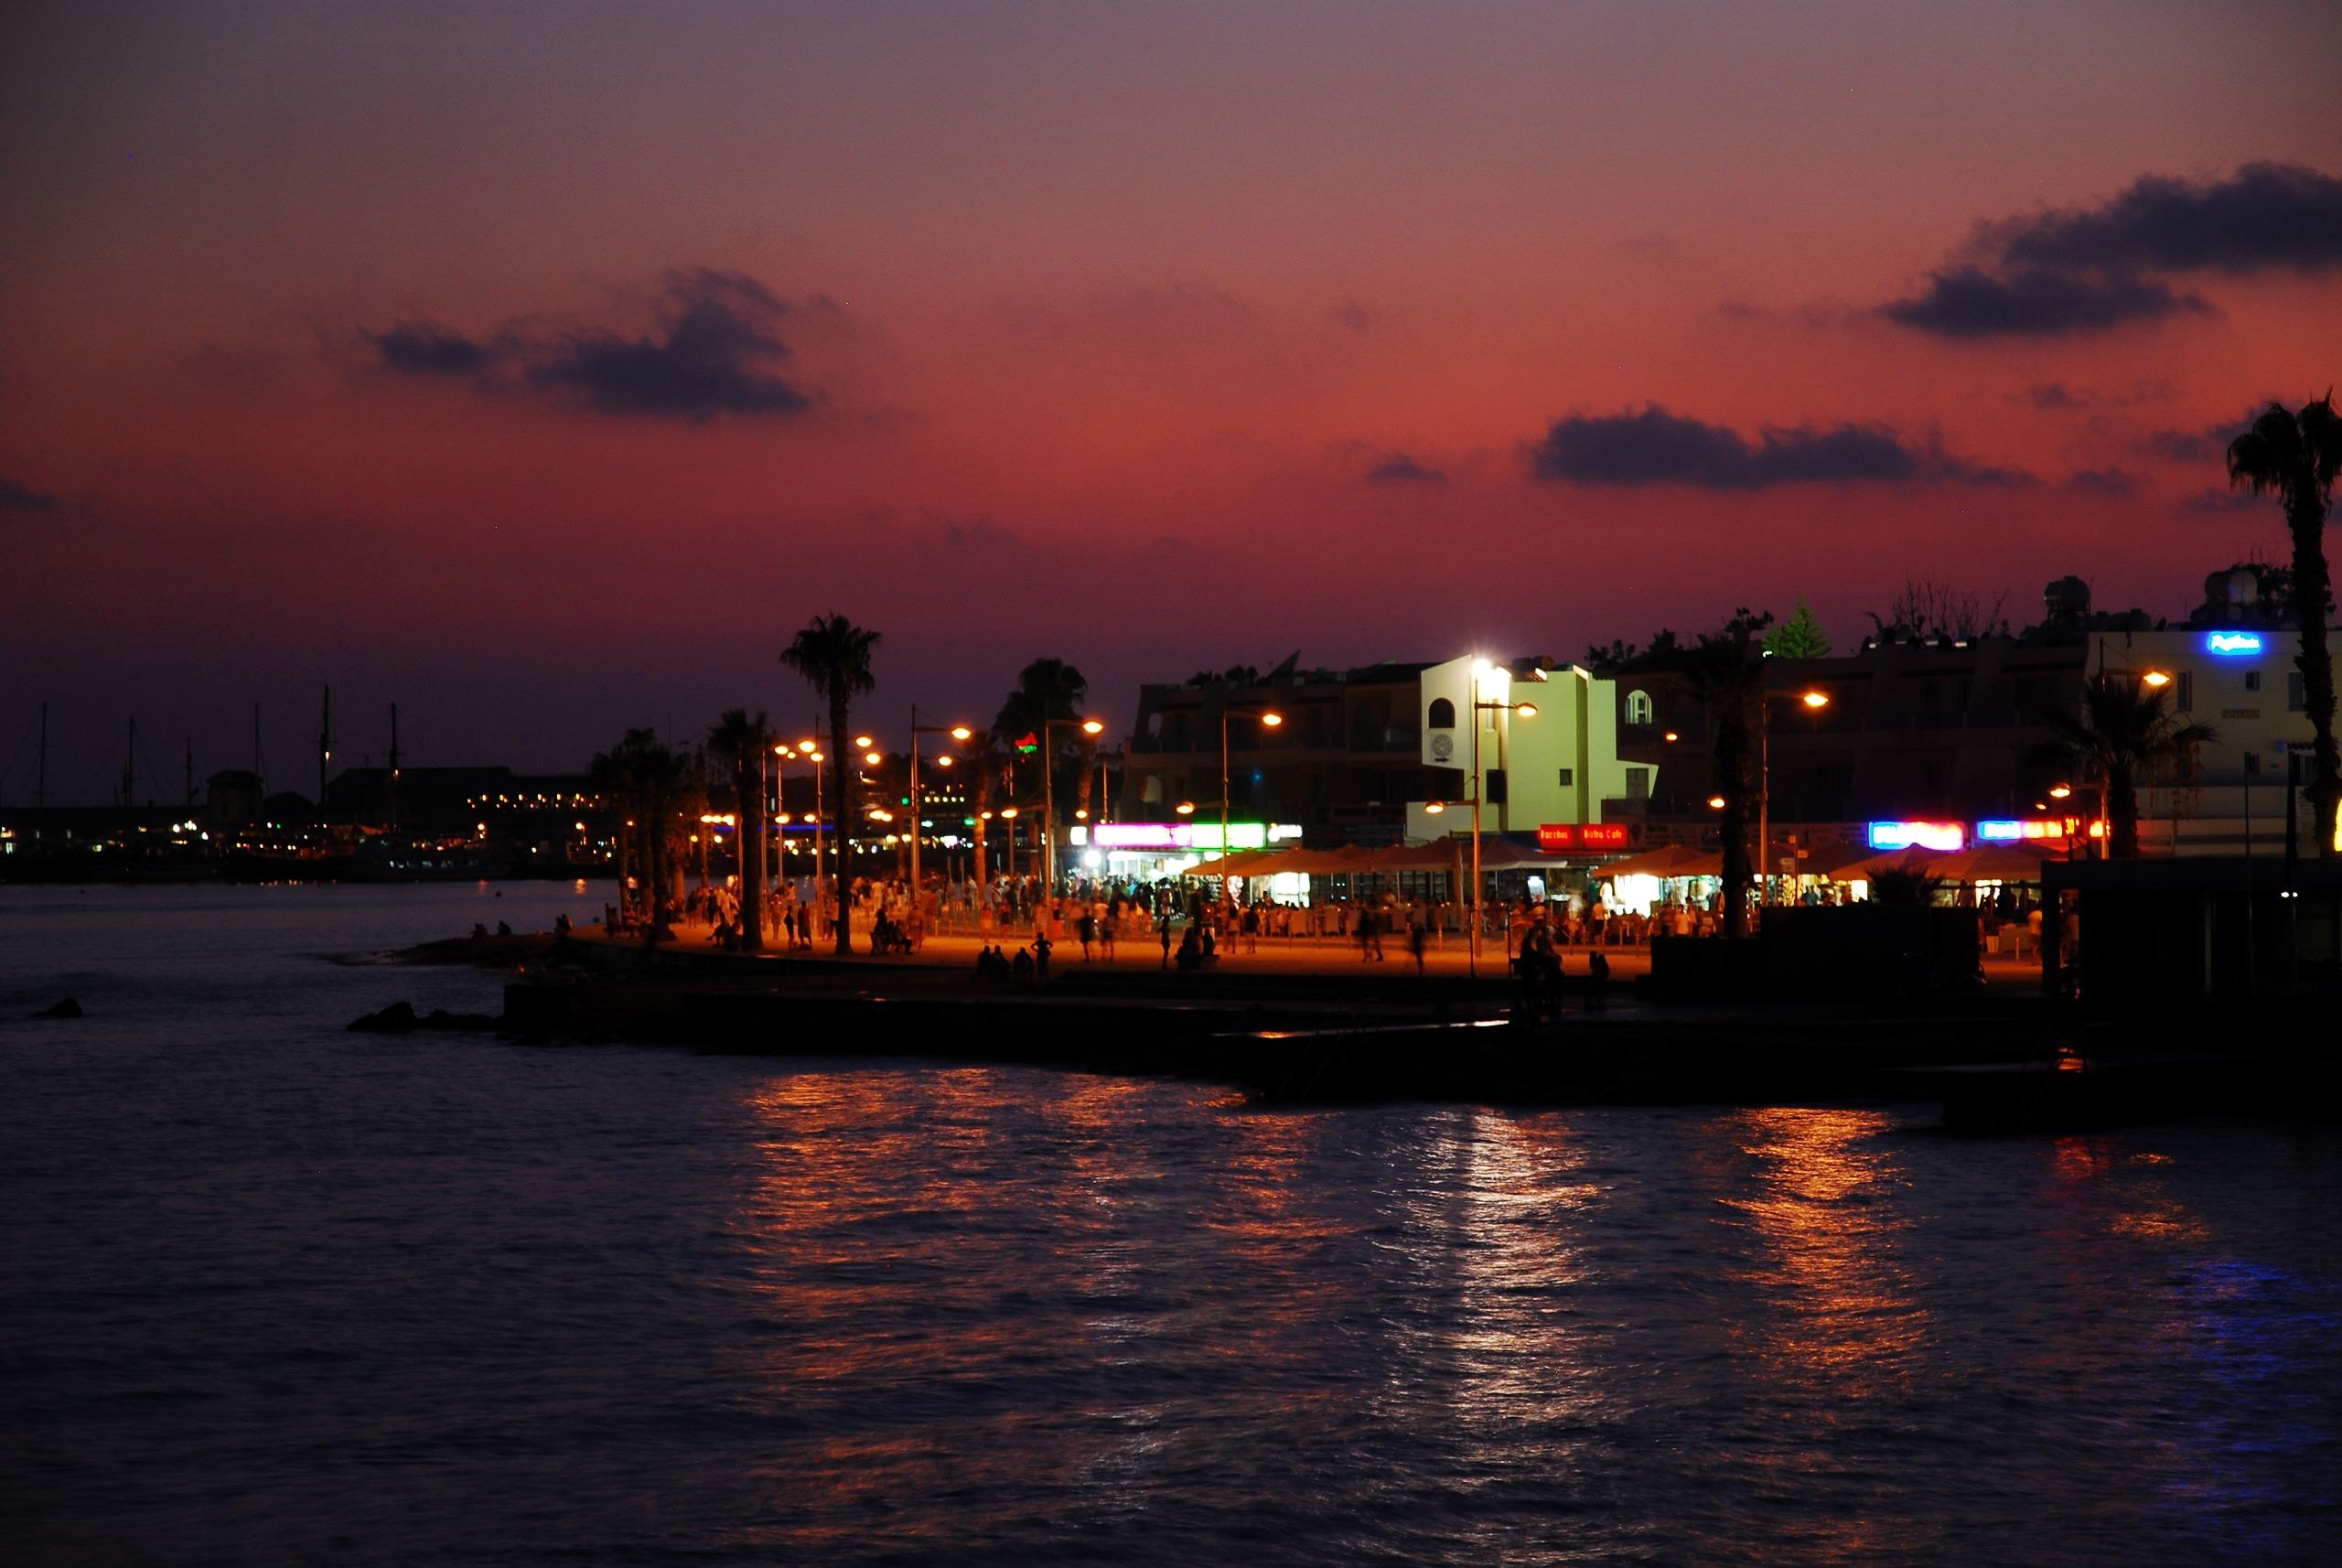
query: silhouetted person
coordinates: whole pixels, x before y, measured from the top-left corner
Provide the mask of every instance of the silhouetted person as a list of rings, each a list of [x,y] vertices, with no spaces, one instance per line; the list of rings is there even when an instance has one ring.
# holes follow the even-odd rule
[[[1171,964],[1173,944],[1172,923],[1167,914],[1159,920],[1159,939],[1162,953],[1162,968],[1167,969]]]
[[[1036,979],[1044,982],[1048,978],[1050,956],[1053,945],[1045,929],[1036,931],[1033,946]]]

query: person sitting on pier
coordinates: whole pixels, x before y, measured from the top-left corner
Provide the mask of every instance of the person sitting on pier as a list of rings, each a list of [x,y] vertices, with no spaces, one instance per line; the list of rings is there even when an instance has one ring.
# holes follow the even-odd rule
[[[1031,983],[1035,974],[1035,964],[1031,950],[1021,947],[1011,962],[1011,974],[1014,981],[1019,983]]]
[[[1183,971],[1191,971],[1200,968],[1206,957],[1203,948],[1204,934],[1198,926],[1189,925],[1181,938],[1177,949],[1176,960],[1178,968]]]

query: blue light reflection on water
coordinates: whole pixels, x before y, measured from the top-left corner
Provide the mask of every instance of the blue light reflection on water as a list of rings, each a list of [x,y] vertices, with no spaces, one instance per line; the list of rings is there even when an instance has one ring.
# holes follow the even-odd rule
[[[1444,1106],[1272,1115],[1206,1087],[966,1068],[865,1067],[342,1034],[347,1018],[403,995],[422,1005],[492,1006],[491,978],[328,961],[508,918],[522,928],[599,903],[567,887],[0,892],[0,1524],[28,1562],[2140,1562],[2331,1560],[2342,1413],[2342,1274],[2324,1240],[2342,1193],[2342,1146],[2330,1130],[2202,1123],[2064,1141],[1954,1142],[1907,1130],[1911,1112],[1853,1109],[1508,1112]],[[22,1020],[66,989],[91,1008],[76,1026]]]

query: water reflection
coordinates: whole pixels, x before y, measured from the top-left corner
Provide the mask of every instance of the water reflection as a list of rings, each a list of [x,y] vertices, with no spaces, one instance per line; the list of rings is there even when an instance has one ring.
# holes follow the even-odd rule
[[[1750,1315],[1745,1329],[1766,1361],[1767,1380],[1838,1398],[1865,1398],[1908,1373],[1907,1359],[1923,1341],[1928,1323],[1900,1251],[1910,1221],[1896,1191],[1908,1181],[1886,1136],[1894,1119],[1877,1111],[1787,1109],[1753,1110],[1733,1118],[1741,1153],[1750,1163],[1743,1191],[1724,1194],[1719,1201],[1744,1217],[1758,1245],[1743,1280],[1772,1311]]]

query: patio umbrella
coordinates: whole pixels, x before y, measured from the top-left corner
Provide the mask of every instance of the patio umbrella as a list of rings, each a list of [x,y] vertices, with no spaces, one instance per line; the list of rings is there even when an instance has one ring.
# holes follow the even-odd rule
[[[1955,883],[2001,882],[2035,883],[2041,881],[2044,852],[2026,844],[1986,843],[1958,853],[1937,857],[1930,865],[1929,874]]]
[[[1598,875],[1604,878],[1625,875],[1646,875],[1665,878],[1702,873],[1687,872],[1682,867],[1712,857],[1720,864],[1720,856],[1703,856],[1701,852],[1681,846],[1669,845],[1652,849],[1599,867]]]

